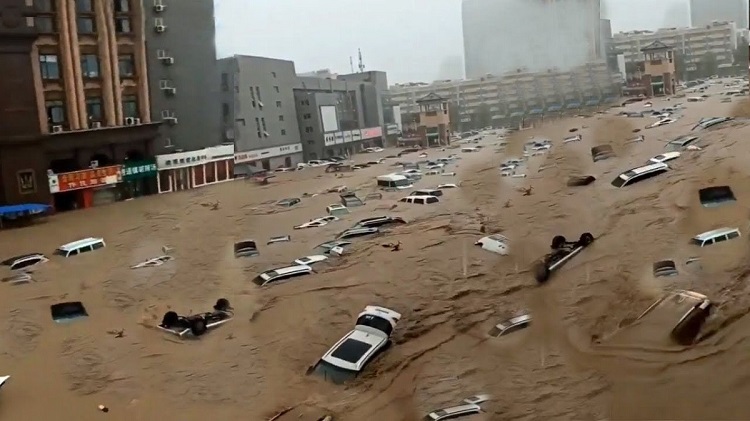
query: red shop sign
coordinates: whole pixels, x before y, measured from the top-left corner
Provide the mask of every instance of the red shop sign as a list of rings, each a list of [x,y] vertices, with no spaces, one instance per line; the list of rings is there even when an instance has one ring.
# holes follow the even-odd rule
[[[122,181],[122,165],[110,166],[59,174],[57,175],[58,179],[59,192],[75,190],[114,184],[118,183]]]

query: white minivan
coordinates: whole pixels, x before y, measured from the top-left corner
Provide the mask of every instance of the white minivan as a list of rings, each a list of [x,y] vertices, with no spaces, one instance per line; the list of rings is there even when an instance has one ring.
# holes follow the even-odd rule
[[[724,227],[699,234],[692,238],[691,243],[698,246],[703,247],[725,241],[741,237],[740,232],[738,228]]]
[[[88,238],[79,240],[68,243],[61,246],[53,253],[59,256],[68,257],[91,251],[97,250],[106,246],[106,244],[102,238]]]
[[[409,196],[401,199],[398,201],[402,202],[414,204],[419,204],[424,205],[429,204],[438,203],[439,201],[438,197],[432,196]]]
[[[404,175],[396,174],[388,174],[376,177],[378,187],[388,190],[393,189],[401,190],[411,188],[413,185],[413,181],[408,177]]]

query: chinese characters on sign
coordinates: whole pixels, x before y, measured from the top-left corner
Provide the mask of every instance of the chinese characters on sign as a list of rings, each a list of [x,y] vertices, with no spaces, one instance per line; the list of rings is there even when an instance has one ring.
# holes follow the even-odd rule
[[[138,166],[128,167],[123,168],[123,176],[137,175],[140,174],[152,173],[157,171],[157,167],[155,163],[143,165]]]
[[[59,174],[53,174],[49,175],[50,181],[50,189],[51,193],[55,193],[115,184],[122,181],[122,165],[110,166]]]

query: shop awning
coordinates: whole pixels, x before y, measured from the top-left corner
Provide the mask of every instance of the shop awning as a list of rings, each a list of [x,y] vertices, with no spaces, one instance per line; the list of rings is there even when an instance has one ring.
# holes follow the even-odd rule
[[[14,219],[20,217],[34,215],[43,213],[51,209],[51,205],[37,204],[21,204],[19,205],[0,206],[0,217],[10,219]]]

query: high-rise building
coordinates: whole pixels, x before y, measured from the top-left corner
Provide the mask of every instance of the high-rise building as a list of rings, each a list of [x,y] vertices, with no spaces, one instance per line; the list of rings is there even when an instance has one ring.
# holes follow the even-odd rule
[[[565,71],[600,58],[600,0],[464,0],[462,6],[462,21],[464,40],[464,60],[466,77],[472,79],[491,74],[497,76],[517,71],[536,72],[551,69]]]
[[[128,0],[99,1],[89,0],[0,0],[0,150],[0,205],[33,202],[54,204],[57,210],[86,207],[146,191],[155,184],[154,141],[158,136],[158,123],[151,122],[144,33],[144,10],[140,1]]]
[[[737,28],[748,28],[749,11],[748,8],[748,0],[690,0],[690,14],[691,26],[695,27],[708,25],[715,21],[732,21],[736,23]]]
[[[221,141],[221,130],[219,102],[219,75],[216,58],[214,6],[213,0],[131,0],[144,3],[144,27],[149,84],[151,94],[150,109],[152,121],[163,121],[161,128],[162,140],[157,146],[157,153],[199,149],[204,147],[218,145]]]

